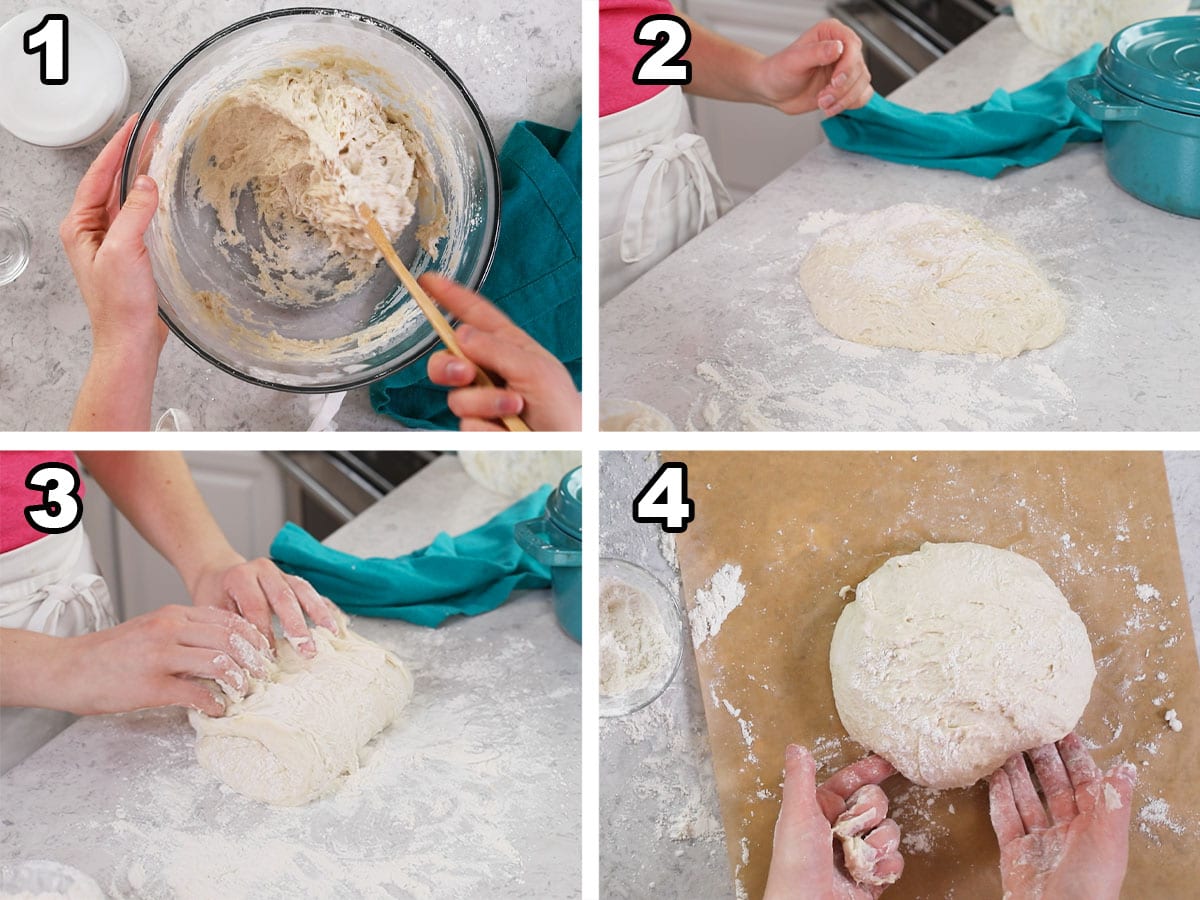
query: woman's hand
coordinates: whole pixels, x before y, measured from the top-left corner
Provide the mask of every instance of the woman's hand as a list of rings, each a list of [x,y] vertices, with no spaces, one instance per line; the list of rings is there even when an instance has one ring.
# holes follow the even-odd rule
[[[235,555],[201,568],[189,588],[195,606],[224,610],[244,618],[274,647],[274,637],[271,622],[272,614],[278,616],[285,636],[302,656],[309,658],[316,656],[316,648],[304,616],[336,634],[341,632],[334,604],[320,595],[305,579],[283,573],[271,560],[264,558],[247,561],[241,556]]]
[[[1091,900],[1116,900],[1120,895],[1128,860],[1128,835],[1133,790],[1138,771],[1126,762],[1102,774],[1080,740],[1073,732],[1058,742],[1028,752],[1046,804],[1039,797],[1022,754],[1015,755],[989,779],[990,816],[1001,850],[1001,874],[1005,896],[1018,900],[1062,898],[1087,898]]]
[[[72,429],[145,430],[150,426],[150,406],[159,356],[167,333],[157,314],[157,291],[143,235],[158,205],[157,187],[151,177],[139,174],[123,206],[119,205],[119,180],[122,158],[136,119],[132,116],[107,144],[82,179],[72,205],[60,228],[60,236],[92,323],[92,358],[71,422]]]
[[[463,431],[504,430],[498,420],[507,415],[519,415],[534,431],[578,431],[581,427],[581,399],[566,368],[549,352],[513,323],[504,313],[480,295],[441,276],[426,274],[419,280],[431,297],[461,321],[455,335],[465,355],[474,363],[502,380],[503,387],[474,387],[475,368],[446,351],[436,352],[428,362],[428,374],[433,383],[453,388],[447,401],[452,412],[460,418]]]
[[[865,105],[872,97],[871,77],[863,56],[861,39],[849,27],[834,18],[819,23],[783,50],[761,60],[754,76],[755,88],[763,102],[791,115],[820,110],[828,117]]]
[[[55,639],[53,662],[44,677],[55,682],[55,696],[44,705],[82,715],[119,712],[172,705],[190,707],[215,716],[223,715],[229,697],[243,696],[250,676],[263,677],[269,673],[269,646],[263,636],[243,618],[224,611],[180,606],[166,606],[111,628],[76,637]],[[196,679],[209,679],[221,686],[218,692],[198,683]]]
[[[816,763],[804,747],[789,745],[785,755],[785,775],[782,803],[775,830],[774,847],[764,898],[768,900],[789,900],[794,897],[824,900],[875,900],[903,871],[903,861],[898,849],[900,833],[896,823],[887,817],[888,799],[878,785],[895,773],[895,769],[879,756],[870,756],[838,771],[819,788],[815,781]],[[834,848],[835,835],[846,846],[855,848],[850,859],[841,846]]]

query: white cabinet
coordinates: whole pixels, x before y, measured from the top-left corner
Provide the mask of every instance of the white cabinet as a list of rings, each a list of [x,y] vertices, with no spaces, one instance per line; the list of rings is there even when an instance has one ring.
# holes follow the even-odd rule
[[[198,488],[234,548],[248,558],[267,555],[271,540],[285,521],[283,481],[278,467],[262,452],[193,452],[185,455]],[[84,526],[123,620],[171,603],[187,603],[191,601],[176,571],[121,517],[95,481],[85,474]]]
[[[775,177],[823,140],[820,112],[790,117],[768,107],[689,96],[693,117],[698,131],[709,143],[717,169],[737,202],[743,200]],[[781,50],[806,31],[828,16],[825,2],[814,0],[685,0],[676,6],[699,23],[731,39],[767,54]]]

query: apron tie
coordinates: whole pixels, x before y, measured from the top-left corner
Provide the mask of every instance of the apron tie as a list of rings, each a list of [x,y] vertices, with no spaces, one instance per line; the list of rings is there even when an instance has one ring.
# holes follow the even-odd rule
[[[664,177],[672,163],[680,160],[689,171],[689,179],[700,198],[700,219],[695,234],[699,233],[717,220],[722,211],[732,206],[732,200],[720,180],[704,139],[696,134],[685,132],[671,141],[652,144],[641,150],[633,163],[643,165],[633,185],[622,233],[620,249],[622,262],[634,263],[646,258],[654,251],[659,239],[659,212],[665,205],[662,195]],[[714,193],[713,184],[718,186],[719,193]]]
[[[75,576],[68,581],[50,584],[36,591],[29,599],[29,605],[37,605],[37,609],[26,628],[43,634],[58,635],[64,634],[58,627],[62,618],[68,615],[85,618],[88,622],[81,631],[77,629],[64,633],[71,634],[92,632],[117,625],[110,611],[109,594],[105,580],[100,575],[83,574]]]

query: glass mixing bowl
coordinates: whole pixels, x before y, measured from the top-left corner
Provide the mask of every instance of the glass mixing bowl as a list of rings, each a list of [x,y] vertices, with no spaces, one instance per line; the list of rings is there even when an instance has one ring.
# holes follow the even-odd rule
[[[414,274],[431,270],[477,289],[489,269],[497,238],[501,189],[493,142],[481,113],[461,81],[432,50],[394,26],[365,15],[332,8],[296,8],[263,13],[226,27],[190,51],[157,86],[139,117],[125,157],[121,180],[122,203],[138,173],[170,171],[165,162],[179,154],[173,183],[160,184],[160,208],[145,235],[159,293],[159,314],[179,338],[212,364],[244,380],[275,389],[316,393],[343,390],[376,381],[422,357],[438,340],[415,303],[383,262],[360,289],[334,301],[314,306],[286,306],[265,298],[251,260],[252,228],[243,244],[219,250],[220,229],[214,210],[189,192],[186,175],[195,140],[186,136],[189,124],[215,97],[270,70],[333,56],[353,66],[353,77],[392,107],[408,114],[426,144],[434,178],[424,186],[413,221],[393,243]],[[447,235],[439,241],[436,261],[417,242],[416,231],[437,214],[440,201],[448,220]]]

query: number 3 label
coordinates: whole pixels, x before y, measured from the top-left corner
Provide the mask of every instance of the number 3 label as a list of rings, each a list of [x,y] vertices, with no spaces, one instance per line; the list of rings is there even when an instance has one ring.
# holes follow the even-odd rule
[[[58,534],[70,531],[79,523],[82,515],[82,502],[78,493],[81,483],[75,468],[61,463],[42,463],[28,473],[25,484],[28,489],[41,491],[43,500],[41,504],[27,507],[24,511],[25,520],[37,531],[48,534]]]
[[[683,533],[694,518],[696,504],[687,496],[687,469],[685,463],[664,463],[633,501],[633,518],[635,522],[646,524],[659,524],[666,533]]]
[[[691,82],[691,63],[680,58],[690,46],[691,36],[687,23],[678,17],[667,15],[654,15],[643,19],[636,28],[634,36],[635,43],[651,45],[655,48],[639,61],[633,72],[633,83],[640,85],[685,85]]]

